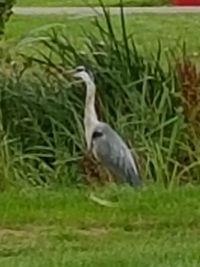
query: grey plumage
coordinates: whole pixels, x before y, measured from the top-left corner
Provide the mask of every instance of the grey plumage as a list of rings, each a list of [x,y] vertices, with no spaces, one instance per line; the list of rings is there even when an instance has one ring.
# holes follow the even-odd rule
[[[126,182],[134,186],[141,186],[141,181],[137,169],[136,165],[128,148],[121,138],[108,124],[101,122],[93,131],[91,148],[93,153],[98,160],[113,174],[124,182]]]

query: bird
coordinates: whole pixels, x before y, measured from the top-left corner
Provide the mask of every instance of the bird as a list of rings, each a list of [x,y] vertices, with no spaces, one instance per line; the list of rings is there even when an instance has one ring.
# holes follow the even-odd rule
[[[111,174],[119,179],[122,183],[126,183],[132,186],[137,187],[142,185],[142,181],[138,170],[136,162],[131,153],[127,145],[123,140],[119,134],[108,124],[98,119],[97,114],[95,108],[95,99],[96,87],[93,73],[84,66],[78,66],[71,72],[74,79],[79,80],[85,84],[86,88],[86,94],[84,114],[84,126],[86,143],[88,151],[91,151],[96,160],[102,164]]]

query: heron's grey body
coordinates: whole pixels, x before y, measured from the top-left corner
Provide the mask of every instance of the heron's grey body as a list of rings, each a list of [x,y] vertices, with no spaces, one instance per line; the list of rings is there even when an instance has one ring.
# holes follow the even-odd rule
[[[119,135],[106,123],[100,122],[95,128],[93,132],[92,139],[91,149],[96,158],[113,174],[124,182],[126,182],[131,185],[136,186],[141,185],[141,180],[140,180],[136,165],[133,159],[130,151]]]
[[[89,73],[86,72],[85,68],[81,66],[76,69],[74,76],[81,79],[85,82],[87,91],[86,94],[85,112],[84,117],[85,134],[87,146],[88,150],[91,150],[98,161],[108,169],[112,174],[121,179],[121,181],[126,182],[133,186],[139,186],[142,184],[139,175],[136,164],[132,156],[130,151],[125,143],[117,133],[107,124],[98,120],[96,113],[95,106],[95,94],[96,88],[92,78],[90,77]]]

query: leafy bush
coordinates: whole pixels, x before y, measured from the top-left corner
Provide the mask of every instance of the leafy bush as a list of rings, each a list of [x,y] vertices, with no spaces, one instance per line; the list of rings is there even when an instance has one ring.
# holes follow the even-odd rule
[[[132,37],[127,36],[125,20],[122,7],[121,12],[121,35],[119,39],[119,29],[116,35],[109,13],[104,9],[106,28],[101,25],[96,18],[94,27],[98,30],[98,34],[86,33],[85,51],[79,51],[69,41],[65,30],[61,27],[50,28],[37,36],[27,37],[22,43],[38,42],[40,49],[35,56],[23,54],[23,65],[17,67],[12,65],[11,75],[5,79],[5,74],[0,78],[1,106],[1,128],[2,136],[0,150],[1,162],[0,169],[1,173],[2,187],[16,181],[18,185],[24,184],[28,181],[33,184],[66,184],[77,183],[82,178],[80,174],[79,163],[85,149],[82,121],[84,101],[84,91],[66,79],[65,70],[79,64],[83,64],[89,67],[95,74],[97,86],[97,105],[99,117],[112,125],[137,152],[142,176],[145,181],[157,181],[169,185],[176,184],[182,181],[199,181],[200,175],[198,142],[191,142],[191,136],[188,130],[188,123],[185,116],[182,99],[182,87],[176,62],[171,63],[172,56],[163,67],[161,46],[158,42],[157,52],[148,58],[139,51]]]

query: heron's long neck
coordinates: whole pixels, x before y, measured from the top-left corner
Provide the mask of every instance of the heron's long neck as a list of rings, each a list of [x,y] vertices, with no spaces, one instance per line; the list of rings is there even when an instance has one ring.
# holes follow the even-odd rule
[[[98,121],[96,112],[95,107],[95,96],[96,88],[94,83],[92,82],[88,82],[86,85],[86,95],[85,108],[84,117],[85,135],[88,149],[90,149],[92,134],[93,130],[95,126]]]

